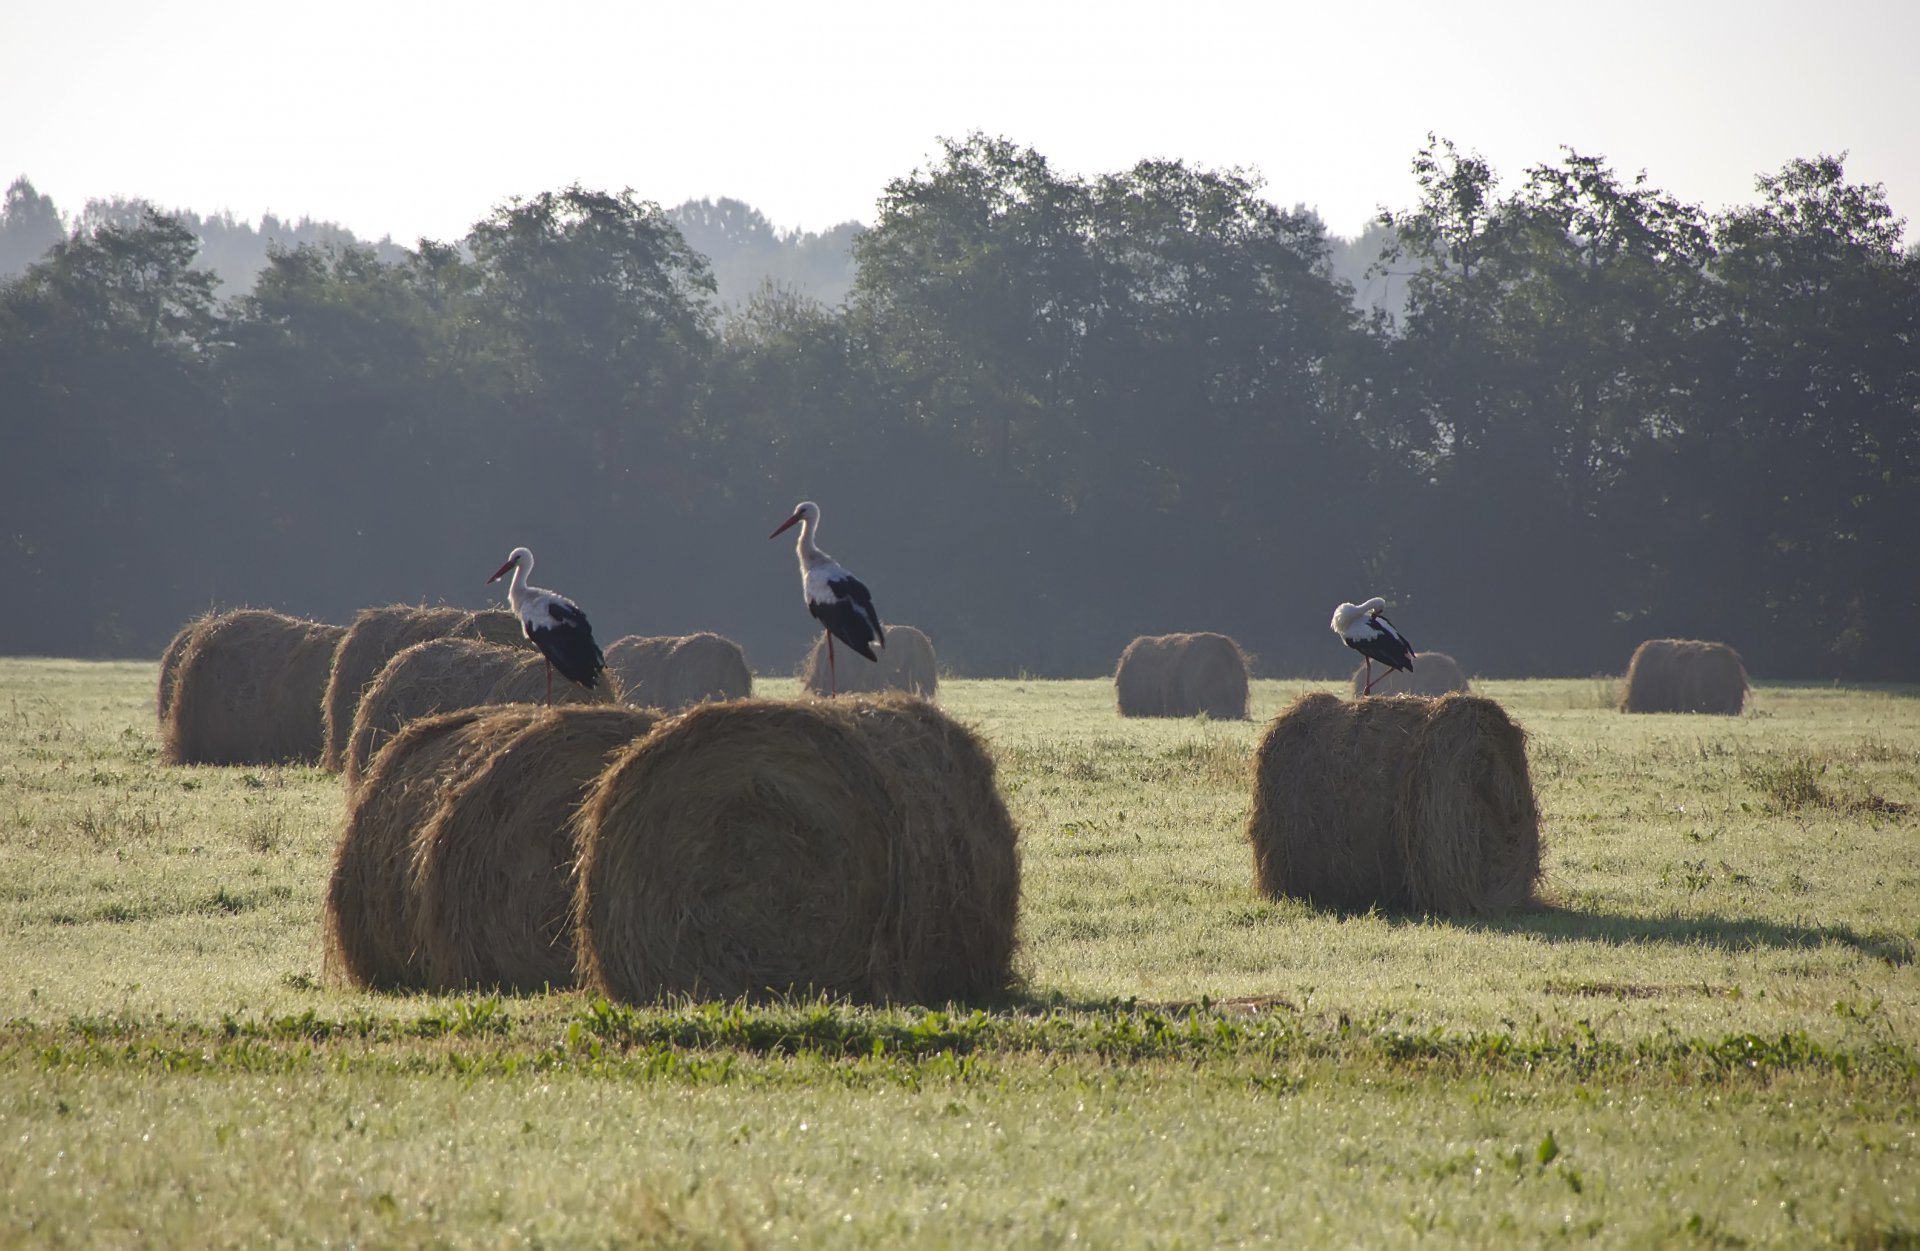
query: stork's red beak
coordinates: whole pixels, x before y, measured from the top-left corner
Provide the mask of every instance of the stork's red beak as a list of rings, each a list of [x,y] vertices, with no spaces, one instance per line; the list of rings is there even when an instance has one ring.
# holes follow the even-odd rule
[[[512,559],[508,559],[487,581],[488,585],[498,580],[513,568],[515,563]]]
[[[797,511],[769,535],[770,539],[776,537],[795,524],[802,520],[802,514]]]

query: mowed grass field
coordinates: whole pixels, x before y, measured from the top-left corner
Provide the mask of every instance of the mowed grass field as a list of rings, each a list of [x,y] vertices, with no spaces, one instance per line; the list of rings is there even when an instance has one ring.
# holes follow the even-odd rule
[[[1308,683],[1259,681],[1251,723],[1119,720],[1108,682],[949,681],[939,702],[986,737],[1023,840],[1022,995],[1011,1005],[872,1010],[825,1003],[619,1007],[583,995],[412,997],[342,991],[321,976],[321,902],[343,805],[339,779],[308,768],[166,768],[156,762],[152,664],[0,661],[0,1245],[730,1246],[1210,1246],[1275,1241],[1317,1246],[1537,1244],[1916,1247],[1920,1232],[1920,691],[1761,686],[1742,718],[1619,715],[1599,681],[1486,682],[1526,730],[1548,846],[1544,909],[1485,923],[1329,913],[1257,896],[1245,834],[1252,752],[1267,721]]]

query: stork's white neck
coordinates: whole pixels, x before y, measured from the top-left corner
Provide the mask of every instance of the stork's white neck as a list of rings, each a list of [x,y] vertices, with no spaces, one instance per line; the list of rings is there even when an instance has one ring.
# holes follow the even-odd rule
[[[800,523],[800,530],[796,542],[796,550],[803,573],[832,560],[818,546],[814,538],[815,520],[811,517],[803,516]]]
[[[519,613],[525,600],[533,594],[528,584],[529,574],[534,561],[530,554],[523,560],[515,563],[507,591],[508,602],[515,612]]]

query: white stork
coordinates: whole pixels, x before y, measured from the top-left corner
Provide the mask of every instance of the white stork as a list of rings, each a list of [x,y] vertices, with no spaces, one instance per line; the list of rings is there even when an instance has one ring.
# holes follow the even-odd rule
[[[836,637],[868,661],[877,661],[872,646],[885,647],[883,628],[867,587],[818,547],[813,536],[819,522],[819,507],[808,500],[797,504],[791,516],[769,535],[770,540],[797,523],[802,526],[796,543],[804,591],[810,614],[820,622],[826,632],[830,666],[830,692],[838,693],[833,643]]]
[[[593,689],[606,664],[600,648],[594,640],[587,616],[573,601],[552,591],[530,586],[527,581],[534,564],[533,555],[527,547],[516,547],[502,566],[487,581],[491,584],[513,570],[506,598],[519,620],[526,638],[541,652],[547,663],[547,703],[551,703],[553,670],[558,669],[563,677],[587,689]]]
[[[1358,605],[1344,602],[1336,609],[1330,627],[1349,648],[1361,653],[1366,660],[1367,678],[1363,694],[1369,694],[1375,680],[1371,671],[1372,661],[1379,660],[1389,672],[1396,670],[1413,671],[1414,649],[1407,639],[1382,615],[1386,602],[1376,596]]]

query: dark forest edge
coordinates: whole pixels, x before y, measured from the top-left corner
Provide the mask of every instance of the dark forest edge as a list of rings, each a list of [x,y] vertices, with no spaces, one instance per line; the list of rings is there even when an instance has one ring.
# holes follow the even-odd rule
[[[1920,501],[1920,269],[1881,188],[1847,182],[1842,157],[1802,158],[1756,180],[1757,201],[1713,215],[1570,150],[1504,189],[1486,161],[1437,139],[1415,156],[1416,204],[1381,217],[1389,247],[1372,280],[1399,285],[1398,315],[1357,305],[1319,218],[1267,202],[1252,176],[1154,159],[1099,178],[1063,177],[1032,149],[974,134],[886,187],[870,229],[845,231],[855,268],[844,301],[813,300],[783,279],[723,310],[701,230],[757,232],[756,213],[722,201],[706,228],[628,193],[571,187],[501,204],[458,240],[401,249],[330,240],[271,250],[248,290],[224,297],[188,224],[147,207],[66,235],[0,290],[0,572],[30,609],[0,620],[0,653],[150,657],[195,612],[251,603],[343,622],[359,607],[398,600],[486,604],[479,581],[516,542],[532,547],[608,638],[713,629],[738,639],[761,672],[789,672],[811,641],[789,563],[763,536],[802,497],[827,506],[826,547],[858,563],[888,617],[926,628],[952,671],[976,676],[1100,674],[1135,634],[1209,628],[1235,635],[1269,675],[1335,675],[1348,659],[1325,628],[1333,604],[1379,593],[1412,639],[1488,676],[1617,673],[1639,639],[1672,634],[1731,642],[1757,677],[1915,681],[1920,592],[1910,556]]]

